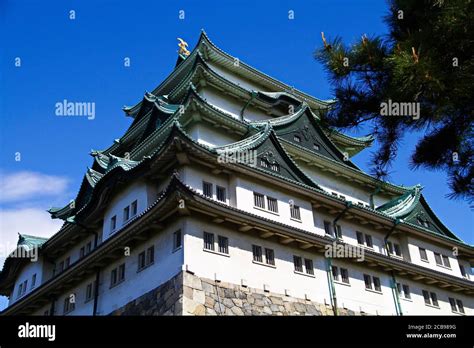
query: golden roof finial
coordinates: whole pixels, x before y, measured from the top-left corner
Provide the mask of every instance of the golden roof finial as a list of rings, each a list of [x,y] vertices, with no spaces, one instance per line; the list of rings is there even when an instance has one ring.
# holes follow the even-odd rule
[[[180,49],[179,50],[179,54],[182,54],[186,56],[189,56],[190,52],[187,48],[188,46],[187,42],[186,42],[182,39],[181,38],[177,38],[178,42],[179,40],[180,42],[178,45]]]

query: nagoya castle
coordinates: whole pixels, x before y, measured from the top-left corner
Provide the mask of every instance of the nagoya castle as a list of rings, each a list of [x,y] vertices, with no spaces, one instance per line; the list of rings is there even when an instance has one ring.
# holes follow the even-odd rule
[[[474,259],[474,247],[463,242],[439,220],[424,197],[420,184],[408,187],[378,180],[357,167],[350,159],[373,143],[372,137],[351,137],[322,125],[321,120],[332,102],[318,99],[265,74],[220,49],[202,32],[194,50],[188,51],[186,42],[180,39],[177,63],[167,78],[137,104],[123,109],[130,120],[130,127],[106,149],[92,151],[93,162],[85,174],[75,199],[63,207],[49,209],[52,218],[65,221],[60,230],[48,239],[31,236],[34,231],[21,231],[16,250],[7,258],[0,276],[0,294],[9,297],[9,305],[1,314],[9,315],[474,315],[474,276],[471,269]]]

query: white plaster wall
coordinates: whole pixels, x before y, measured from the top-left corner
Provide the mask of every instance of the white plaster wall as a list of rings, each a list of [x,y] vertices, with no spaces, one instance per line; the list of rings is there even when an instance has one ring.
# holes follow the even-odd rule
[[[410,252],[412,263],[431,269],[441,272],[459,277],[462,277],[458,261],[453,255],[453,251],[447,248],[440,247],[425,241],[411,237],[407,237],[408,244],[408,248]],[[451,267],[452,268],[448,268],[436,265],[434,253],[435,252],[448,256]],[[421,260],[419,251],[419,247],[426,249],[427,256],[429,262]],[[470,271],[470,269],[466,269],[466,273]]]
[[[310,299],[322,303],[329,303],[330,300],[324,261],[322,257],[304,251],[283,246],[271,241],[255,237],[249,234],[236,232],[205,221],[189,218],[186,226],[184,264],[198,276],[215,280],[216,273],[219,280],[236,284],[242,284],[242,278],[246,281],[247,286],[255,288],[262,289],[264,284],[268,285],[271,292],[284,294],[287,288],[292,296],[302,298],[307,294]],[[203,250],[203,231],[217,234],[214,238],[217,242],[217,235],[229,237],[229,257]],[[274,249],[275,255],[275,268],[253,263],[252,244]],[[315,277],[298,274],[294,272],[293,255],[299,256],[313,260]]]
[[[248,79],[244,79],[242,76],[230,71],[224,67],[208,60],[208,65],[216,72],[220,75],[224,77],[228,80],[249,90],[264,91],[268,91],[268,88],[258,84]]]
[[[221,130],[220,131],[205,123],[197,124],[199,123],[194,123],[188,131],[189,135],[195,140],[202,144],[207,146],[214,147],[226,145],[236,142],[240,140],[235,136],[231,136],[230,133],[226,133]]]
[[[361,202],[365,204],[370,204],[370,197],[371,191],[367,189],[361,189],[359,184],[354,184],[352,185],[342,180],[334,180],[334,176],[328,173],[323,173],[320,169],[308,165],[298,160],[298,164],[306,174],[325,190],[330,193],[335,192],[346,196],[346,199],[356,203]],[[388,202],[391,199],[378,194],[374,196],[374,203],[376,207]]]
[[[395,304],[390,286],[390,279],[388,275],[379,272],[372,268],[365,268],[360,266],[355,262],[351,262],[341,259],[334,259],[331,265],[348,269],[350,280],[350,284],[335,282],[336,293],[338,306],[356,311],[363,311],[370,314],[389,315],[396,315]],[[366,290],[364,280],[363,273],[380,278],[382,293]]]
[[[399,283],[408,285],[411,293],[411,300],[400,297],[400,302],[402,309],[403,315],[417,315],[421,313],[427,315],[461,315],[452,311],[448,298],[451,297],[462,300],[466,315],[474,315],[474,299],[472,298],[456,292],[451,292],[435,287],[415,282],[407,278],[397,277],[396,279]],[[422,292],[422,290],[426,290],[430,292],[435,292],[438,298],[439,308],[432,307],[425,304]]]
[[[35,261],[30,260],[29,263],[24,266],[18,274],[15,283],[14,287],[9,299],[9,305],[13,304],[18,300],[26,296],[33,290],[40,286],[42,282],[43,272],[43,265],[44,261],[42,257],[40,257]],[[21,297],[17,297],[19,286],[23,281],[27,280],[27,291]],[[35,286],[32,290],[32,276],[36,273],[36,279]]]
[[[148,201],[149,197],[149,191],[146,184],[140,180],[123,189],[122,191],[116,194],[114,198],[110,202],[108,208],[105,212],[104,216],[103,235],[103,242],[111,236],[111,219],[115,214],[117,217],[117,223],[116,230],[118,230],[124,226],[123,217],[123,209],[127,206],[131,205],[133,201],[137,200],[137,214],[139,214],[145,210],[151,202]]]
[[[240,113],[244,106],[245,106],[245,102],[230,96],[224,95],[219,91],[209,86],[204,87],[199,89],[199,94],[211,104],[216,107],[231,115],[237,119],[240,119]],[[244,116],[245,120],[250,121],[259,121],[266,120],[274,118],[263,111],[255,108],[249,105],[244,112]]]
[[[233,190],[229,182],[229,177],[225,174],[214,174],[201,168],[195,167],[187,166],[182,169],[180,175],[180,179],[186,184],[201,194],[203,194],[203,181],[205,181],[213,184],[213,199],[217,200],[216,193],[216,185],[226,188],[226,202],[228,205],[231,199]]]
[[[130,256],[126,256],[108,265],[101,270],[101,276],[98,307],[98,315],[105,315],[149,291],[154,289],[171,278],[182,270],[183,258],[183,247],[173,252],[173,233],[179,229],[183,229],[183,222],[177,221],[142,244],[131,249]],[[155,248],[155,259],[154,264],[137,273],[138,265],[138,254],[153,245]],[[125,271],[125,281],[111,288],[110,287],[111,270],[126,262]]]
[[[243,178],[236,178],[236,200],[237,208],[265,218],[277,221],[311,232],[316,233],[316,229],[314,225],[313,213],[311,203],[301,197],[297,197],[296,195],[277,190],[275,186],[271,188],[265,185],[259,184]],[[254,207],[254,192],[267,195],[278,200],[278,214],[265,210],[265,211]],[[291,219],[290,210],[290,200],[293,200],[295,205],[299,205],[300,209],[301,222]]]

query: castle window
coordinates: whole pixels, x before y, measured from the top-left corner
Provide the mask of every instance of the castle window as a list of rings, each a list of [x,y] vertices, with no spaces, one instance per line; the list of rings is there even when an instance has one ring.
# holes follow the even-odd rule
[[[181,234],[181,230],[179,230],[173,233],[173,251],[174,251],[180,248],[182,244],[181,238],[182,240]]]
[[[85,247],[81,247],[80,250],[80,254],[79,258],[83,258],[85,254]]]
[[[305,269],[307,274],[314,275],[314,271],[313,262],[311,259],[305,259]]]
[[[203,180],[203,192],[204,196],[211,198],[213,197],[213,185],[212,183],[204,182]]]
[[[301,139],[300,136],[296,135],[294,135],[294,138],[293,138],[295,142],[300,143],[301,143]]]
[[[364,236],[362,232],[356,231],[357,241],[359,245],[364,245]]]
[[[152,246],[147,249],[147,255],[146,264],[148,265],[152,265],[150,264],[154,263],[154,246]]]
[[[33,273],[31,285],[31,288],[32,290],[35,286],[36,282],[36,275],[37,277],[36,272],[34,275]]]
[[[64,299],[64,303],[63,312],[65,314],[72,312],[75,308],[75,294],[70,294],[72,295],[68,296]]]
[[[294,264],[294,270],[297,272],[303,272],[302,259],[301,257],[297,256],[293,256]]]
[[[290,206],[290,211],[291,217],[292,219],[301,220],[300,211],[300,207],[295,205],[291,205],[293,206]]]
[[[426,261],[428,261],[426,250],[423,248],[419,247],[420,259]]]
[[[280,167],[278,163],[275,163],[271,164],[271,169],[274,171],[278,172],[280,171]]]
[[[123,209],[123,222],[127,222],[129,220],[130,216],[130,207],[128,206]]]
[[[332,225],[329,221],[324,221],[324,228],[326,235],[333,236]]]
[[[89,242],[86,244],[85,253],[88,254],[91,252],[92,245],[91,242]]]
[[[64,269],[65,267],[65,269],[69,267],[70,265],[70,257],[67,257],[65,261]]]
[[[226,202],[226,190],[225,188],[220,186],[216,186],[216,190],[217,200],[222,202]]]
[[[342,282],[346,284],[349,284],[350,282],[349,277],[348,270],[344,268],[339,268],[336,266],[332,266],[332,274],[334,281],[338,282]]]
[[[94,296],[95,280],[93,283],[89,283],[86,287],[86,291],[85,302],[86,302],[90,301],[93,297]]]
[[[373,248],[372,236],[367,234],[365,236],[366,246],[370,248]]]
[[[260,160],[260,166],[264,168],[268,168],[268,164],[267,160],[266,160],[262,158]]]
[[[124,263],[119,266],[111,271],[111,282],[110,287],[113,287],[125,280],[125,263]]]
[[[336,234],[337,238],[342,239],[342,227],[340,225],[336,224]]]
[[[462,277],[469,279],[468,274],[467,274],[464,266],[463,265],[459,265],[460,269],[460,270]]]
[[[145,250],[138,255],[138,271],[139,271],[145,268],[146,262],[146,255]]]
[[[221,253],[225,254],[229,254],[229,249],[228,244],[229,246],[228,239],[229,238],[222,236],[218,236],[218,251]]]
[[[349,279],[348,270],[344,268],[342,268],[340,269],[341,275],[341,279],[343,283],[345,283],[349,284]]]
[[[17,297],[18,299],[21,295],[22,297],[23,291],[23,283],[20,283],[18,288]]]
[[[374,289],[377,291],[381,291],[381,286],[380,279],[377,277],[373,277]]]
[[[214,250],[214,234],[206,232],[204,232],[204,249],[209,250],[215,251]]]
[[[408,285],[404,284],[403,287],[403,292],[406,299],[410,299],[411,297],[410,290]]]
[[[254,192],[254,206],[257,207],[265,209],[265,204],[264,195],[259,193]]]
[[[436,264],[439,266],[442,266],[447,268],[451,268],[450,262],[448,257],[445,255],[444,255],[434,252]]]
[[[318,144],[314,143],[313,145],[313,149],[317,151],[319,151],[320,150],[320,146]]]
[[[364,277],[365,288],[367,289],[370,289],[371,291],[372,287],[372,280],[370,275],[365,274],[363,275]]]
[[[132,217],[137,215],[137,200],[136,200],[132,202],[131,207],[131,215]]]
[[[367,275],[369,274],[364,274],[364,281],[366,290],[373,290],[378,292],[382,292],[380,278],[373,276]]]
[[[278,213],[278,203],[276,199],[275,198],[267,197],[268,210],[269,210],[273,212]]]
[[[265,255],[266,261],[265,259],[266,264],[272,265],[274,266],[275,264],[274,251],[273,249],[265,248]]]
[[[115,214],[111,219],[111,225],[110,229],[112,233],[113,232],[116,230],[116,226],[117,218]]]
[[[252,245],[253,259],[253,261],[262,263],[262,249],[261,247],[256,245]]]

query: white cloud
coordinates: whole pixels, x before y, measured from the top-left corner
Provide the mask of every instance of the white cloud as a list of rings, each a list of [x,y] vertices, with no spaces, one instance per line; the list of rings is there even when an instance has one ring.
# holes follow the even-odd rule
[[[0,202],[8,202],[19,201],[33,197],[50,196],[59,195],[64,193],[68,184],[68,179],[59,176],[47,175],[35,172],[24,171],[2,175],[0,182]]]
[[[45,210],[37,208],[26,208],[24,209],[16,210],[10,209],[0,209],[0,270],[3,265],[6,255],[14,249],[18,240],[18,233],[44,237],[50,237],[59,230],[63,222],[62,220],[53,220]]]

